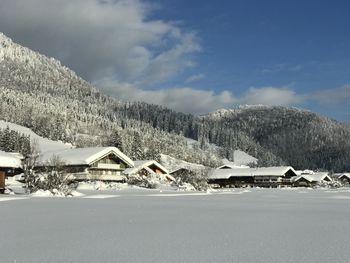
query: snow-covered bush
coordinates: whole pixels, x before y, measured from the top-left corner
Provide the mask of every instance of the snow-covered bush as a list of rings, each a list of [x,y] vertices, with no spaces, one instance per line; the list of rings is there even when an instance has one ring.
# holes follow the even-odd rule
[[[208,174],[209,170],[207,169],[190,170],[188,169],[180,169],[176,175],[175,174],[176,181],[179,187],[180,187],[186,184],[191,184],[194,188],[196,190],[201,191],[205,191],[209,188],[208,181]]]
[[[40,190],[45,191],[49,191],[56,195],[57,191],[66,196],[70,195],[71,192],[76,189],[76,184],[70,182],[69,177],[65,169],[64,163],[58,156],[54,156],[40,169],[31,169],[26,172],[26,186],[30,193],[33,193]]]
[[[161,178],[158,174],[154,173],[151,173],[143,170],[138,173],[134,174],[131,174],[128,176],[127,183],[131,185],[135,185],[141,187],[153,189],[158,188],[160,185],[162,180]]]
[[[127,183],[130,185],[135,185],[141,187],[147,188],[154,189],[158,188],[160,186],[160,182],[159,179],[154,176],[145,176],[137,174],[132,174],[128,176],[128,178]]]
[[[329,182],[327,181],[322,181],[317,185],[320,187],[336,188],[339,188],[344,186],[341,182],[334,180],[333,180]]]

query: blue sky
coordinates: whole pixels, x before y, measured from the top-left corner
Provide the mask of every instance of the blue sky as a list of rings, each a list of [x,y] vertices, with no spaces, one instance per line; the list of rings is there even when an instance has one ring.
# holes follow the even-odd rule
[[[202,76],[196,81],[191,83],[192,87],[220,90],[230,90],[240,96],[250,87],[290,87],[299,94],[310,94],[317,93],[321,90],[338,88],[350,83],[350,1],[258,1],[206,1],[203,5],[202,1],[166,0],[162,2],[162,11],[156,14],[159,18],[182,21],[184,26],[198,32],[203,49],[196,57],[197,67],[190,70],[193,75]],[[339,119],[350,120],[349,103],[339,102],[334,105],[326,105],[308,101],[299,105]],[[181,77],[173,81],[181,81]]]
[[[336,1],[312,0],[304,1],[264,0],[229,1],[165,0],[159,1],[121,0],[1,0],[0,5],[0,30],[16,42],[58,59],[106,93],[122,100],[139,100],[167,106],[176,110],[201,114],[221,108],[229,108],[239,104],[259,104],[295,106],[311,110],[342,121],[350,122],[350,1]]]

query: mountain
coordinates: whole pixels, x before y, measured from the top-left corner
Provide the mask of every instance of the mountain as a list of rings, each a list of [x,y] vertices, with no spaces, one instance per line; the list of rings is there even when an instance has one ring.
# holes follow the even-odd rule
[[[236,109],[226,110],[222,110],[199,117],[208,132],[207,136],[210,142],[222,145],[228,142],[224,140],[222,143],[216,132],[222,133],[224,129],[228,132],[232,132],[232,136],[242,134],[262,148],[276,156],[280,157],[285,163],[291,165],[297,169],[324,169],[336,171],[350,171],[350,130],[349,126],[311,112],[295,108],[290,108],[278,106],[242,106]],[[250,148],[245,151],[251,152]]]
[[[187,140],[184,136],[180,135],[185,126],[177,121],[182,119],[188,124],[193,116],[174,112],[159,106],[142,103],[123,103],[102,94],[90,84],[79,77],[72,71],[53,58],[49,58],[15,43],[4,35],[0,33],[0,96],[1,100],[0,111],[0,119],[27,127],[40,136],[56,141],[58,140],[71,143],[76,146],[115,145],[118,138],[118,146],[128,155],[136,159],[153,159],[158,157],[160,153],[168,154],[192,162],[215,166],[222,162],[216,150],[203,150],[198,147],[189,147]]]
[[[233,160],[235,151],[241,150],[258,159],[258,166],[289,164],[298,169],[326,169],[336,171],[350,171],[350,127],[311,112],[294,108],[258,106],[243,106],[235,109],[221,110],[202,116],[180,113],[161,106],[140,102],[126,103],[102,94],[94,87],[56,60],[39,54],[15,43],[4,35],[0,33],[0,97],[2,102],[0,106],[0,119],[28,127],[40,136],[56,141],[68,142],[78,146],[107,145],[116,145],[134,159],[151,159],[158,158],[160,154],[165,154],[194,163],[199,163],[211,166],[217,166],[222,158]],[[188,138],[196,141],[195,143],[189,142]]]

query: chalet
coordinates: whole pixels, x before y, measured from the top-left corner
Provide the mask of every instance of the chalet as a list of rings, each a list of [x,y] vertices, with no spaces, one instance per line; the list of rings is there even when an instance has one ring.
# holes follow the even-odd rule
[[[338,177],[338,179],[339,181],[346,184],[350,184],[350,173],[344,173],[342,174]]]
[[[59,159],[72,180],[82,181],[85,180],[121,181],[125,181],[125,175],[122,174],[125,169],[134,167],[134,162],[128,157],[115,147],[92,147],[90,148],[78,148],[47,152],[43,153],[40,157],[39,162],[35,169],[39,170],[55,165],[54,160]]]
[[[152,174],[156,174],[162,176],[168,180],[173,181],[175,181],[173,177],[169,175],[169,171],[163,166],[161,164],[154,160],[137,160],[139,161],[134,161],[134,167],[130,168],[127,168],[127,169],[123,171],[123,174],[127,176],[133,174],[143,174],[147,175]]]
[[[302,187],[312,187],[320,184],[324,182],[331,182],[332,180],[328,173],[311,173],[309,174],[302,174],[298,176],[292,178],[291,181],[293,186]]]
[[[276,187],[282,185],[286,185],[290,184],[290,178],[297,175],[293,168],[288,166],[289,167],[272,167],[250,168],[219,169],[216,169],[210,174],[208,183],[212,184],[216,184],[222,187],[234,187],[251,186],[272,187]]]

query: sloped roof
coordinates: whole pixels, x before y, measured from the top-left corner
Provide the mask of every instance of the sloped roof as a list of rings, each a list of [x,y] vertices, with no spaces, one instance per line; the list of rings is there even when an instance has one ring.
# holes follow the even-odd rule
[[[168,174],[169,172],[166,168],[156,161],[154,160],[136,160],[138,161],[134,161],[134,167],[126,169],[123,173],[126,174],[131,174],[136,173],[142,169],[146,168],[150,169],[148,168],[153,165],[157,166],[160,170],[164,171],[165,174]],[[154,172],[151,170],[150,168],[151,172]]]
[[[171,174],[181,169],[192,170],[201,170],[206,168],[204,165],[187,162],[170,156],[168,155],[161,154],[161,162],[163,166],[167,168],[170,173]]]
[[[249,168],[245,168],[223,169],[215,169],[209,176],[210,179],[228,179],[231,177],[244,177],[265,176],[285,176],[286,173],[290,170],[292,170],[295,174],[295,170],[292,167],[288,166],[284,166],[280,167],[271,167]]]
[[[130,167],[133,167],[134,165],[133,161],[119,150],[118,148],[114,147],[90,147],[88,148],[81,148],[67,149],[56,151],[45,152],[40,155],[39,160],[40,164],[44,164],[48,162],[55,156],[59,157],[63,161],[68,165],[89,165],[98,160],[101,159],[109,154],[114,154],[124,162]]]
[[[344,177],[348,178],[349,180],[350,178],[350,173],[344,173],[340,175],[339,178],[340,179]]]
[[[228,169],[243,168],[250,168],[249,166],[243,165],[227,164],[223,164],[225,165],[221,165],[220,167],[217,167],[217,169]]]
[[[0,151],[0,167],[13,168],[20,168],[21,166],[21,160],[23,157],[22,155],[15,153],[9,153],[2,151]]]
[[[305,174],[297,176],[293,178],[292,179],[293,182],[296,182],[302,179],[304,179],[308,181],[309,182],[320,182],[326,179],[330,180],[331,182],[331,179],[328,174],[329,173],[316,173],[312,174]]]

